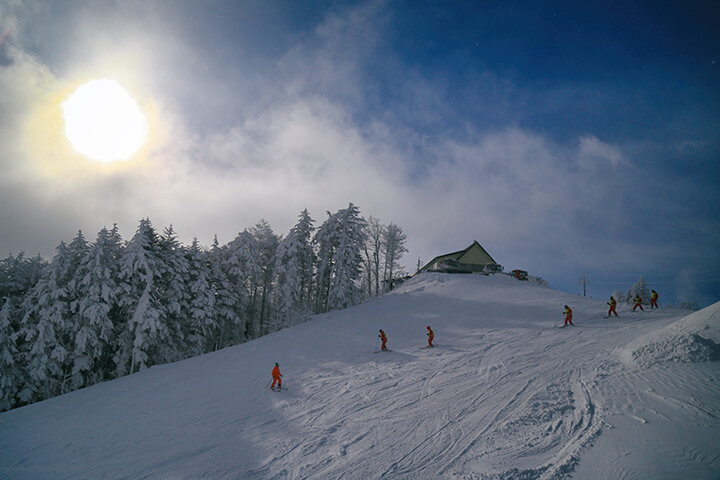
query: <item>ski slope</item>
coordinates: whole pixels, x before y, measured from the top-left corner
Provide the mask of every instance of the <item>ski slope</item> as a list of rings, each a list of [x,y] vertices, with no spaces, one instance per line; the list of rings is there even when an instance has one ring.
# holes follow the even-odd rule
[[[634,313],[619,308],[620,318],[607,318],[605,301],[576,296],[503,276],[420,274],[392,293],[356,307],[315,317],[312,321],[239,346],[140,373],[0,415],[0,478],[7,479],[306,479],[640,479],[720,479],[720,302],[699,312],[664,309]],[[269,389],[270,372],[276,360],[280,365],[287,391],[274,392]],[[565,303],[573,307],[575,327],[559,328]],[[387,332],[389,352],[375,354],[378,328]],[[434,328],[436,348],[426,350],[426,324]]]

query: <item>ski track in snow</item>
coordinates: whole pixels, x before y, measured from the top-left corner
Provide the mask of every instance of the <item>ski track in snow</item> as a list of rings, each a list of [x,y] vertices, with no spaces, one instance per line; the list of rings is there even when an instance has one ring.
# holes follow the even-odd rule
[[[708,479],[720,466],[720,451],[697,437],[698,431],[717,440],[720,429],[720,376],[717,362],[641,367],[627,362],[631,358],[643,365],[660,360],[656,345],[686,345],[661,336],[628,347],[630,341],[679,321],[687,312],[659,311],[604,320],[601,302],[504,279],[433,276],[412,282],[400,291],[356,308],[317,317],[315,321],[213,355],[147,371],[147,378],[167,382],[153,391],[151,379],[143,381],[139,375],[0,415],[0,438],[30,428],[38,433],[0,442],[0,478],[428,479],[445,478],[462,480],[596,478],[687,478],[688,471]],[[288,390],[273,392],[263,387],[279,348],[287,352],[281,362]],[[86,429],[52,416],[52,408],[62,408],[79,417],[86,406],[84,399],[96,399]],[[359,341],[380,327],[388,331],[391,352],[375,354]],[[564,302],[573,304],[578,327],[555,328]],[[432,349],[418,349],[424,337],[405,332],[421,332],[427,322],[433,325],[439,345]],[[47,434],[47,419],[75,433],[65,437]],[[677,438],[668,438],[669,426],[683,423],[693,428]],[[133,419],[140,405],[153,431]],[[115,398],[119,385],[128,388],[128,397]],[[62,451],[68,460],[56,464]],[[116,435],[101,435],[108,428]],[[206,369],[215,368],[216,379]]]

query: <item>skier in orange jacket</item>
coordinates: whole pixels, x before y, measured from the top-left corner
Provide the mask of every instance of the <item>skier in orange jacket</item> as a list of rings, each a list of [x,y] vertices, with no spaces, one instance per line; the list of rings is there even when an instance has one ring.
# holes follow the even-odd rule
[[[572,309],[566,305],[565,306],[565,310],[564,312],[566,316],[564,326],[566,326],[569,324],[573,326],[574,326],[573,322],[572,321]]]
[[[641,303],[642,303],[642,298],[638,295],[636,295],[635,299],[634,297],[635,304],[633,308],[633,313],[635,310],[635,309],[639,307],[643,312],[644,310]]]
[[[277,382],[278,386],[278,389],[282,388],[282,375],[280,372],[278,363],[275,363],[275,365],[272,371],[273,382],[272,383],[271,389],[275,390],[275,385]]]
[[[607,303],[610,307],[610,308],[608,312],[608,316],[609,318],[611,314],[613,314],[617,317],[618,315],[616,311],[616,309],[617,301],[611,295],[610,300],[611,301]]]
[[[428,334],[427,332],[428,338],[428,345],[429,347],[433,347],[434,346],[432,343],[432,342],[434,338],[434,333],[430,326],[427,326]]]
[[[654,290],[652,290],[651,297],[651,304],[650,302],[651,309],[655,308],[659,308],[657,301],[658,299],[658,295],[656,291]]]
[[[387,338],[383,330],[381,329],[379,330],[380,334],[378,336],[381,340],[382,342],[381,351],[386,351],[388,350],[386,346],[387,340]]]

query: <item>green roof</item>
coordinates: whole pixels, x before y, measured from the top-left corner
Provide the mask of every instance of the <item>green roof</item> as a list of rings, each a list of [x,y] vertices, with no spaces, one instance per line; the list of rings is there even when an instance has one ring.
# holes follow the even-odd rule
[[[472,244],[463,250],[442,255],[436,257],[423,267],[420,271],[425,271],[432,268],[441,261],[447,259],[455,260],[462,264],[475,265],[497,264],[497,263],[490,255],[476,240]]]

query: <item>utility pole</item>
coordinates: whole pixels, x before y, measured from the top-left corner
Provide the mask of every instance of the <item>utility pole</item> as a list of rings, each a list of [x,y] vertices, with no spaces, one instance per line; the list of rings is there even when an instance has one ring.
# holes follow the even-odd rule
[[[580,279],[579,282],[583,287],[583,296],[586,297],[586,287],[587,281],[585,277],[584,277]]]

